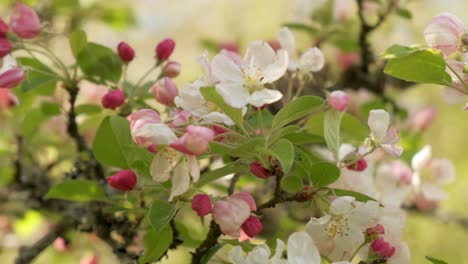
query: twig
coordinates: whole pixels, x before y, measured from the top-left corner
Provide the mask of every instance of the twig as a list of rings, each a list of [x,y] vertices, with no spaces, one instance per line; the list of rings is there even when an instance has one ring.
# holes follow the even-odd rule
[[[205,239],[202,243],[196,250],[196,251],[192,253],[192,259],[191,263],[194,264],[200,264],[203,259],[203,258],[209,251],[211,249],[218,243],[218,239],[221,235],[222,233],[219,227],[214,221],[215,220],[211,220],[210,224],[210,228],[207,235]]]

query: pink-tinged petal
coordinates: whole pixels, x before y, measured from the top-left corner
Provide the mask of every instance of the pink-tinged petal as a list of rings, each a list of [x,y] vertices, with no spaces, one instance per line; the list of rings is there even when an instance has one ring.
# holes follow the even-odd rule
[[[216,85],[216,89],[218,93],[222,96],[225,102],[229,105],[236,108],[241,108],[247,105],[248,101],[249,95],[248,91],[244,88],[242,83],[220,83]]]
[[[230,196],[228,199],[239,199],[244,201],[248,204],[251,211],[256,211],[257,209],[256,203],[253,197],[247,192],[239,192]]]
[[[174,98],[179,95],[178,94],[178,89],[176,85],[172,79],[168,77],[164,77],[164,78],[160,80],[160,81],[153,85],[151,89],[153,94],[155,97],[156,101],[166,106],[173,106],[174,104]]]
[[[12,30],[15,34],[21,38],[29,39],[34,38],[39,34],[41,30],[41,26],[39,17],[35,11],[31,8],[27,6],[20,3],[17,3],[14,10],[10,17],[10,26]]]
[[[249,104],[250,104],[258,108],[259,108],[265,105],[271,104],[278,101],[283,97],[282,93],[276,90],[266,89],[262,89],[260,90],[255,92],[250,95],[247,100]]]
[[[169,126],[174,127],[179,127],[185,125],[189,120],[192,115],[191,112],[184,110],[178,109],[172,114],[174,115],[170,118],[174,121],[170,122]]]
[[[294,57],[296,53],[296,49],[295,38],[293,34],[287,27],[283,27],[279,32],[277,37],[280,44],[283,49],[287,51],[290,58]]]
[[[135,121],[142,119],[149,120],[150,120],[155,123],[160,123],[161,121],[159,113],[151,109],[142,109],[135,112],[134,112],[127,117],[131,124],[132,127]]]
[[[192,177],[193,182],[197,182],[199,180],[200,174],[200,169],[196,157],[191,155],[187,155],[188,163],[190,174]]]
[[[22,82],[25,77],[25,73],[22,69],[18,68],[13,68],[8,70],[7,70],[0,74],[0,88],[13,88],[17,86]]]
[[[275,52],[267,42],[263,41],[253,41],[247,49],[246,54],[244,58],[244,67],[250,67],[253,65],[261,69],[264,69],[275,62],[277,59]]]
[[[221,50],[220,54],[222,54],[226,56],[232,60],[237,66],[241,67],[242,65],[242,59],[239,55],[238,53],[226,50]]]
[[[433,18],[428,24],[425,29],[424,34],[425,39],[428,44],[432,47],[441,50],[444,54],[449,55],[457,50],[459,37],[464,33],[465,29],[464,23],[457,17],[449,13],[441,13],[441,14]]]
[[[387,132],[387,133],[383,139],[382,139],[381,143],[384,144],[395,144],[399,142],[400,140],[399,131],[394,127],[390,127]]]
[[[213,217],[215,221],[220,227],[221,231],[225,234],[237,237],[240,235],[240,230],[241,226],[250,215],[250,209],[248,204],[244,200],[238,199],[232,199],[228,200],[221,200],[216,202],[213,208]]]
[[[435,200],[431,200],[427,199],[422,193],[418,195],[415,200],[416,207],[421,211],[427,211],[432,210],[438,207],[439,201]]]
[[[179,151],[189,155],[198,155],[202,154],[207,151],[209,146],[209,142],[213,140],[215,135],[213,130],[209,128],[198,126],[191,126],[191,125],[187,127],[187,132],[181,137],[173,142],[170,146]]]
[[[188,166],[185,160],[182,160],[174,169],[172,179],[172,186],[171,193],[168,201],[172,201],[175,196],[178,196],[183,194],[189,189],[190,183],[190,178]]]
[[[280,49],[277,53],[277,55],[274,62],[266,67],[264,69],[262,73],[263,77],[261,80],[262,84],[270,83],[274,82],[282,77],[286,72],[288,68],[289,62],[289,58],[288,53],[284,50]]]
[[[390,123],[390,117],[388,113],[384,110],[379,109],[377,110],[371,110],[369,113],[368,121],[368,125],[375,140],[379,141],[379,142],[384,138],[387,133],[388,128]]]
[[[169,148],[165,148],[157,153],[154,157],[150,166],[150,173],[154,181],[159,182],[165,182],[170,178],[170,174],[176,165],[180,158],[180,155],[175,151]]]
[[[439,201],[444,200],[448,198],[448,194],[444,191],[442,190],[440,186],[435,184],[429,183],[422,183],[421,186],[421,192],[426,199],[428,200],[435,201]]]
[[[396,158],[400,157],[401,156],[403,152],[403,148],[402,147],[390,144],[382,144],[380,147],[387,153]]]
[[[181,65],[179,62],[175,61],[168,61],[164,66],[162,70],[163,75],[170,78],[176,78],[180,73],[181,69]]]
[[[240,68],[232,59],[227,56],[223,54],[218,54],[211,60],[211,70],[215,79],[222,82],[233,82],[242,83],[242,73]]]
[[[433,122],[435,119],[437,114],[437,110],[433,107],[428,107],[426,108],[418,111],[414,114],[411,117],[409,121],[409,125],[412,130],[418,132],[426,130]]]
[[[341,91],[333,91],[330,95],[328,99],[328,102],[331,107],[340,112],[343,112],[347,107],[349,103],[349,97],[345,92]]]

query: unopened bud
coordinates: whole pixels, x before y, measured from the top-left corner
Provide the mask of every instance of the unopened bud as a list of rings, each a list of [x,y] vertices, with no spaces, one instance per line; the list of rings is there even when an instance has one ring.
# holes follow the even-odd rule
[[[178,76],[179,75],[181,70],[181,64],[175,61],[168,61],[164,66],[162,71],[165,76],[170,78],[174,78]]]
[[[271,176],[272,175],[271,171],[263,167],[263,166],[260,162],[256,161],[253,161],[249,166],[250,172],[255,176],[259,178],[265,179]]]
[[[367,161],[364,159],[362,158],[360,159],[354,163],[347,166],[347,169],[356,171],[361,172],[365,170],[368,166]]]
[[[249,216],[246,221],[242,224],[242,228],[245,233],[246,234],[250,237],[252,238],[262,232],[263,228],[263,226],[259,218],[254,216]]]
[[[333,91],[330,95],[328,99],[328,102],[331,107],[340,112],[343,112],[347,107],[349,103],[349,97],[345,92],[341,91]]]
[[[104,95],[101,102],[103,107],[109,109],[114,109],[122,105],[125,101],[125,95],[123,91],[119,89],[115,89],[117,90],[110,91]]]
[[[127,63],[132,61],[133,60],[135,56],[135,52],[134,50],[128,43],[124,42],[120,42],[118,45],[117,50],[119,55],[122,60],[123,61]]]
[[[0,38],[5,38],[7,37],[7,33],[9,28],[7,24],[4,21],[4,20],[0,18]]]
[[[174,51],[176,43],[175,42],[173,39],[167,38],[169,39],[165,39],[158,44],[156,48],[156,56],[159,61],[163,61],[168,59]]]
[[[371,242],[371,248],[374,252],[383,257],[388,258],[392,257],[395,253],[396,249],[387,242],[382,238],[379,238]]]
[[[0,59],[4,57],[10,53],[11,51],[11,43],[7,39],[1,38],[0,38]]]
[[[152,91],[153,95],[154,95],[156,100],[160,103],[167,106],[173,106],[175,97],[178,95],[178,89],[176,85],[172,79],[167,77],[165,77],[154,85],[153,84]]]
[[[376,234],[380,235],[385,233],[384,227],[380,224],[377,224],[376,226],[369,228],[366,230],[367,234],[372,235],[372,234]]]
[[[20,84],[25,77],[25,73],[22,69],[18,68],[14,68],[9,70],[8,70],[0,74],[0,88],[11,88],[15,87]]]
[[[128,191],[133,190],[137,183],[137,177],[135,173],[131,170],[122,170],[118,172],[107,178],[107,181],[109,185],[116,189],[123,191]]]
[[[21,38],[28,39],[35,38],[39,34],[41,30],[41,26],[39,17],[35,11],[31,8],[27,6],[20,3],[17,3],[10,18],[10,26],[12,30],[17,36]]]
[[[204,194],[198,194],[193,197],[192,202],[192,209],[196,212],[198,216],[205,216],[211,213],[212,209],[212,205],[211,200],[209,196]]]

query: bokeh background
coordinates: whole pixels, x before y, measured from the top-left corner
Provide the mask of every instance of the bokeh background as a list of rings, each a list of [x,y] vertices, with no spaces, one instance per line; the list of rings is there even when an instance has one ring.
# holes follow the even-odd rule
[[[197,77],[201,71],[196,61],[197,57],[205,48],[201,43],[207,39],[217,42],[239,42],[243,48],[251,41],[259,39],[274,39],[279,29],[284,22],[297,20],[315,6],[320,5],[320,0],[124,0],[117,1],[89,0],[78,0],[83,9],[67,10],[66,4],[77,1],[69,0],[61,0],[66,14],[65,18],[57,18],[56,24],[65,23],[70,16],[75,16],[92,41],[114,48],[122,39],[132,44],[137,52],[136,59],[129,71],[130,77],[135,79],[154,62],[152,55],[156,43],[166,37],[174,38],[178,44],[172,58],[182,63],[182,73],[175,81],[180,85]],[[446,221],[419,213],[409,213],[406,238],[411,250],[412,264],[427,263],[423,256],[430,255],[443,259],[450,263],[468,263],[468,222],[464,227],[456,223],[453,219],[464,218],[468,219],[468,112],[461,111],[462,105],[449,105],[441,98],[442,87],[431,85],[418,85],[396,96],[397,102],[403,105],[422,106],[436,106],[438,114],[437,119],[424,135],[424,141],[432,145],[434,157],[443,157],[453,160],[456,168],[457,180],[446,187],[451,197],[440,205],[444,215],[450,215]],[[412,0],[407,6],[413,15],[413,19],[409,20],[393,16],[377,31],[372,35],[374,48],[378,54],[394,43],[406,44],[423,43],[423,29],[429,19],[441,12],[450,12],[458,16],[468,25],[468,0]],[[79,263],[79,259],[86,254],[98,254],[102,263],[118,263],[107,248],[92,236],[76,234],[73,237],[73,250],[67,253],[59,253],[51,247],[37,259],[36,263]],[[2,236],[4,247],[0,249],[0,262],[5,263],[12,263],[16,252],[11,248],[21,241],[33,240],[38,238],[44,226],[44,217],[37,212],[31,211],[13,225],[18,237]],[[188,263],[190,256],[186,248],[170,252],[172,263]],[[201,239],[202,225],[195,218],[193,224],[184,232],[195,241]],[[4,17],[8,14],[7,7],[12,1],[2,0],[0,4],[0,14]],[[48,1],[25,1],[33,5],[40,5]],[[58,50],[64,43],[59,41],[55,44]],[[327,57],[334,58],[332,53],[328,52]],[[103,9],[90,8],[97,5]],[[67,52],[62,56],[71,56]]]

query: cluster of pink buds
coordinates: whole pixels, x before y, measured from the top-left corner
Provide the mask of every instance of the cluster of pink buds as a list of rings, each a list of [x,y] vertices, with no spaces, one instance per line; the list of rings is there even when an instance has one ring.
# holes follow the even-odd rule
[[[371,250],[379,256],[379,257],[390,258],[394,255],[396,250],[394,246],[393,246],[383,238],[380,236],[386,233],[384,228],[380,223],[375,226],[367,229],[367,234],[373,239],[370,245]]]

